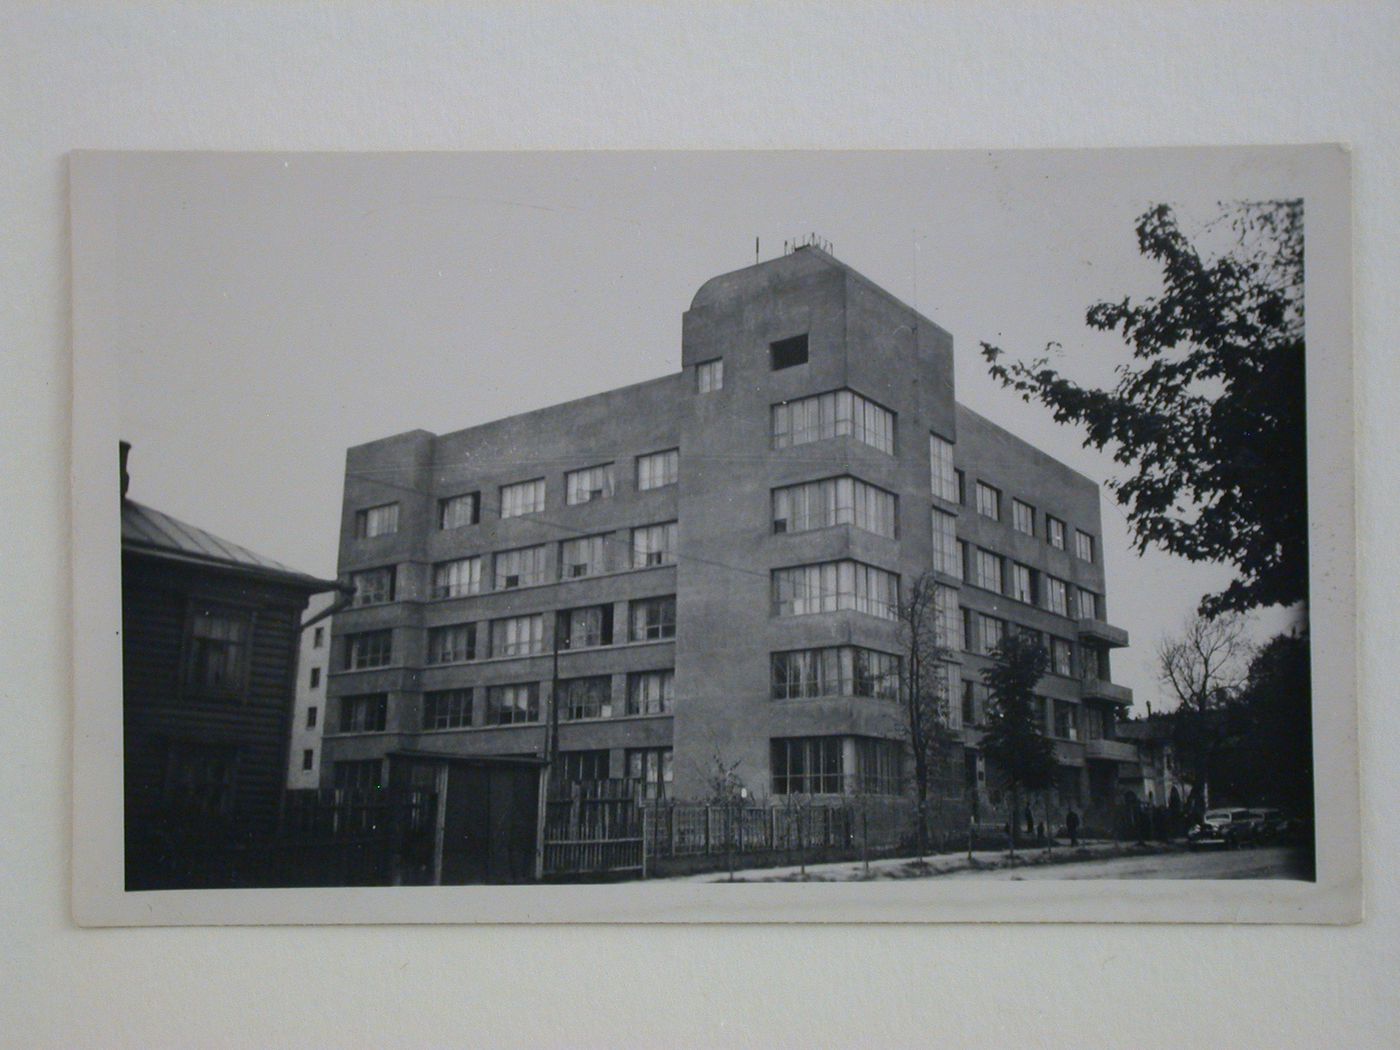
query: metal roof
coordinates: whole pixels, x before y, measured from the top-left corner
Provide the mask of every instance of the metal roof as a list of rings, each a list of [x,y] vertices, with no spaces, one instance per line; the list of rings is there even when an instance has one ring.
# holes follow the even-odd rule
[[[250,571],[258,575],[271,576],[318,591],[330,590],[338,586],[334,581],[322,580],[279,563],[130,499],[122,501],[121,534],[123,549],[222,568]]]

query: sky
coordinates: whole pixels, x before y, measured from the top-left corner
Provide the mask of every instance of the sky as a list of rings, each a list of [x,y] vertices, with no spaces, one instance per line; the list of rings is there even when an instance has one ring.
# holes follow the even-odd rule
[[[345,449],[412,428],[441,433],[674,372],[679,368],[681,315],[704,280],[755,262],[782,254],[785,242],[816,233],[848,264],[953,333],[957,399],[1101,483],[1124,470],[990,379],[978,347],[985,340],[1023,358],[1056,341],[1059,368],[1084,383],[1107,384],[1126,355],[1119,338],[1087,329],[1084,312],[1094,302],[1153,294],[1159,273],[1137,253],[1134,219],[1158,201],[1174,204],[1190,227],[1215,217],[1218,201],[1299,196],[1298,155],[1266,149],[919,153],[104,154],[92,157],[73,187],[73,245],[89,276],[73,293],[83,333],[121,362],[121,435],[131,443],[131,497],[306,572],[330,578],[335,570]],[[1105,488],[1102,505],[1109,620],[1129,631],[1133,645],[1114,654],[1114,679],[1136,690],[1135,714],[1174,707],[1157,682],[1154,651],[1163,634],[1181,628],[1202,596],[1230,582],[1230,569],[1132,549],[1122,512]],[[1290,621],[1278,610],[1258,614],[1253,630],[1262,640]]]

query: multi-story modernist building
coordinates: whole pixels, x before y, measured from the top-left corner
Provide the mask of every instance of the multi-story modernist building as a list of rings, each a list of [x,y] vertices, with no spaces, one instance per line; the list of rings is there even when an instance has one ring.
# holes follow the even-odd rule
[[[1043,687],[1046,732],[1054,737],[1067,802],[1114,794],[1119,760],[1112,725],[1131,693],[1110,681],[1109,654],[1127,635],[1107,622],[1097,485],[954,401],[952,336],[825,252],[809,247],[704,283],[684,316],[680,373],[441,436],[415,430],[348,450],[339,564],[361,597],[336,619],[322,777],[327,786],[379,782],[387,755],[548,755],[552,685],[557,681],[559,773],[570,779],[633,777],[647,796],[704,797],[716,767],[731,766],[756,796],[901,791],[905,762],[898,694],[903,656],[896,606],[914,578],[936,572],[952,726],[965,738],[969,786],[988,783],[976,754],[985,701],[978,674],[1003,631],[1035,631],[1053,656]]]
[[[326,686],[328,678],[332,619],[327,613],[340,597],[334,592],[312,596],[303,619],[296,671],[295,699],[291,724],[287,785],[290,790],[320,788],[321,737],[324,725]]]

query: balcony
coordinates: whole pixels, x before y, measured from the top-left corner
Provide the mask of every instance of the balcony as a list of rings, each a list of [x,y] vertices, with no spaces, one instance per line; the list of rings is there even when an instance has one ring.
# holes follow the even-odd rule
[[[1130,742],[1105,739],[1089,739],[1084,741],[1084,750],[1085,758],[1091,760],[1103,760],[1135,764],[1139,761],[1136,745]]]
[[[1124,629],[1094,618],[1081,618],[1077,625],[1077,631],[1081,640],[1095,643],[1110,648],[1120,648],[1128,646],[1129,642],[1128,632]]]
[[[1083,698],[1087,700],[1101,700],[1125,706],[1131,705],[1133,698],[1133,693],[1132,689],[1097,677],[1089,676],[1082,679],[1081,685]]]

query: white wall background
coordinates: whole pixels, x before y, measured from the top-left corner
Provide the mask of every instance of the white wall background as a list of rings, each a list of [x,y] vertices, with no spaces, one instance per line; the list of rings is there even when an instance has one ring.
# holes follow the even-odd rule
[[[7,801],[0,847],[0,1042],[28,1046],[300,1045],[882,1045],[1393,1046],[1400,1008],[1396,819],[1400,719],[1389,696],[1400,662],[1386,636],[1400,617],[1393,532],[1378,526],[1400,513],[1392,476],[1400,241],[1395,105],[1400,85],[1400,9],[1388,4],[1234,4],[762,5],[102,4],[8,3],[0,13],[0,237],[5,265],[0,314],[0,572],[10,599],[0,617],[0,797]],[[1361,618],[1376,629],[1362,639],[1361,738],[1368,921],[1346,929],[1195,927],[291,928],[82,931],[68,920],[70,731],[67,527],[68,359],[65,156],[70,149],[390,149],[708,147],[916,148],[1341,142],[1354,146]]]

